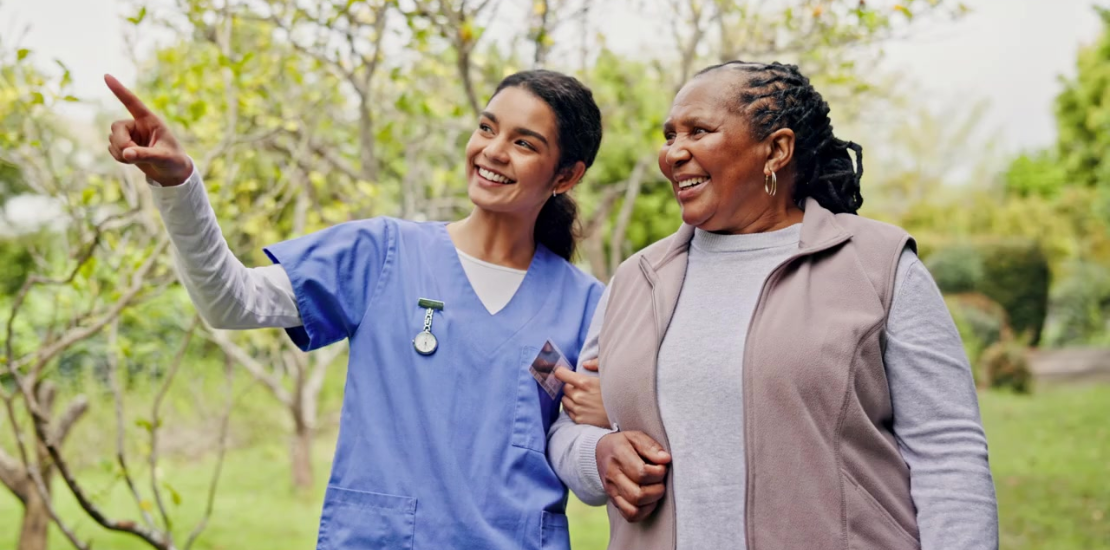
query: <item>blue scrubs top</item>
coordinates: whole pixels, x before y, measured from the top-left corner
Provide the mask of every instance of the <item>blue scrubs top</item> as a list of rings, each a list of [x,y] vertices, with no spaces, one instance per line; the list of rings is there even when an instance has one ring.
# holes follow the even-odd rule
[[[349,338],[350,357],[337,447],[319,528],[318,549],[442,550],[446,549],[529,550],[569,549],[565,488],[545,458],[546,433],[557,414],[561,395],[551,399],[528,372],[531,361],[548,338],[559,346],[574,366],[603,286],[540,244],[516,294],[502,310],[491,316],[470,285],[444,223],[417,223],[388,218],[376,218],[343,224],[266,248],[267,254],[284,268],[292,282],[303,325],[287,332],[304,351]],[[430,357],[417,354],[412,341],[424,328],[425,309],[417,304],[420,297],[443,301],[446,308],[435,312],[432,329],[440,345]]]

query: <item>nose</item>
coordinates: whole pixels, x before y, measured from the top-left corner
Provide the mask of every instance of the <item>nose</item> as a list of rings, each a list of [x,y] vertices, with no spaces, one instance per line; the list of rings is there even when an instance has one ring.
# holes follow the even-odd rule
[[[668,147],[664,158],[667,164],[672,167],[677,167],[683,164],[692,157],[680,138],[676,138],[674,142]]]
[[[490,141],[483,150],[483,155],[490,160],[502,164],[507,164],[509,160],[507,141],[498,137]]]

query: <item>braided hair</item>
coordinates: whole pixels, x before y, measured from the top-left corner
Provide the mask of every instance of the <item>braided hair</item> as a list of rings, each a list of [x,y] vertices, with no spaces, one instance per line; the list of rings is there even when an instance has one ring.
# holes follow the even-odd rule
[[[740,87],[737,108],[749,114],[756,140],[762,140],[778,129],[788,128],[794,131],[796,142],[794,157],[796,166],[796,179],[793,200],[802,208],[807,197],[814,197],[821,206],[835,213],[856,213],[864,201],[860,192],[860,181],[863,174],[862,147],[858,144],[835,137],[829,115],[830,109],[827,103],[795,65],[753,63],[740,61],[732,61],[702,69],[694,77],[726,67],[748,73],[747,81]],[[854,166],[848,150],[854,151],[857,159]]]

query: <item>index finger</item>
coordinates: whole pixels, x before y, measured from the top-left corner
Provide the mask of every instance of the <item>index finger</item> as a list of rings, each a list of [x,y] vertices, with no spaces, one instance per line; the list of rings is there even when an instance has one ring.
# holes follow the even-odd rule
[[[104,78],[106,84],[113,93],[125,107],[133,117],[137,118],[147,116],[152,116],[153,114],[138,97],[127,88],[114,77],[106,74]]]
[[[554,372],[554,376],[559,380],[565,383],[576,385],[580,384],[583,378],[587,378],[587,375],[580,374],[566,367],[557,367]]]

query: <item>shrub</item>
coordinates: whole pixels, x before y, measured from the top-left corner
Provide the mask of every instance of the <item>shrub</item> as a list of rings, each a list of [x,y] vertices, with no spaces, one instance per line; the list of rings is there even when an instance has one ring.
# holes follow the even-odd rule
[[[930,255],[925,263],[943,293],[961,293],[974,292],[979,286],[984,276],[983,257],[972,245],[955,245],[950,247],[943,248]]]
[[[925,263],[935,278],[940,289],[947,294],[975,292],[985,295],[1005,308],[1009,323],[1015,334],[1024,335],[1028,342],[1035,345],[1039,342],[1048,308],[1049,268],[1047,260],[1038,243],[1028,239],[976,239],[965,242],[951,242],[944,246],[933,245],[932,252],[925,257]]]
[[[1010,389],[1020,393],[1029,393],[1031,389],[1032,376],[1027,348],[1023,341],[1004,334],[1003,338],[984,350],[980,358],[981,368],[991,387]]]
[[[1044,339],[1046,344],[1052,346],[1083,345],[1094,345],[1110,343],[1110,269],[1098,264],[1079,261],[1067,267],[1068,275],[1056,285],[1050,296],[1049,313]]]
[[[978,287],[979,291],[999,303],[1008,313],[1010,324],[1016,335],[1024,335],[1028,342],[1034,345],[1039,342],[1047,311],[1049,290],[1049,268],[1046,257],[1036,242],[1023,239],[980,241],[978,247],[983,259],[984,275]]]

